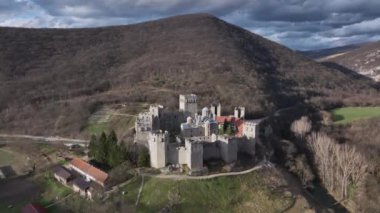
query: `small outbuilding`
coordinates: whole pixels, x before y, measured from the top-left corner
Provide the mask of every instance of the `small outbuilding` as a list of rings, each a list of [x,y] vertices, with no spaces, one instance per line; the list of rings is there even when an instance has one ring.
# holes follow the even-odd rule
[[[64,168],[60,166],[55,169],[54,174],[55,179],[64,184],[66,184],[72,179],[72,175],[69,171]]]
[[[82,178],[80,177],[76,178],[73,182],[73,189],[75,192],[79,192],[80,195],[86,197],[87,197],[87,195],[90,189],[90,182],[88,182]]]
[[[71,169],[77,172],[83,176],[88,181],[93,181],[105,188],[107,183],[108,178],[108,174],[105,172],[95,167],[83,160],[79,158],[74,158],[70,163],[69,165]]]

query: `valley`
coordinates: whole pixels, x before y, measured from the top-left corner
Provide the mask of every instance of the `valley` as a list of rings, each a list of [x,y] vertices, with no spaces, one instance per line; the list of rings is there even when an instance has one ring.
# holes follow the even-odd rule
[[[172,17],[130,25],[87,28],[28,28],[0,27],[0,212],[19,212],[26,204],[37,203],[51,212],[293,212],[374,212],[379,209],[380,87],[377,81],[379,41],[309,52],[296,51],[209,14],[199,13]]]

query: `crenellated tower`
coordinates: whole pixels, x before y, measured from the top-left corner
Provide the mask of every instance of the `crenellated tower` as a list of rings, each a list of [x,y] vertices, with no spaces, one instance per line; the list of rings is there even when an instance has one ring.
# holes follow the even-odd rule
[[[190,114],[190,116],[196,116],[194,115],[198,112],[197,103],[197,96],[194,94],[182,95],[182,93],[179,97],[179,109],[181,112],[185,112]]]
[[[154,132],[150,132],[148,142],[149,140],[149,147],[150,157],[151,167],[157,168],[161,168],[166,166],[167,161],[166,150],[167,145],[169,142],[169,132],[166,131],[164,132],[160,130]]]

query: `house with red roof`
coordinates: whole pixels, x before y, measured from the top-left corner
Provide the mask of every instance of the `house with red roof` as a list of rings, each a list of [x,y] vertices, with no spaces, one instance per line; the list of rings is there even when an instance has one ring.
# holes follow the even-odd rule
[[[95,167],[83,160],[79,158],[75,158],[70,162],[69,167],[80,174],[84,177],[86,181],[93,181],[97,183],[103,187],[106,187],[106,185],[108,178],[108,174],[105,172]]]

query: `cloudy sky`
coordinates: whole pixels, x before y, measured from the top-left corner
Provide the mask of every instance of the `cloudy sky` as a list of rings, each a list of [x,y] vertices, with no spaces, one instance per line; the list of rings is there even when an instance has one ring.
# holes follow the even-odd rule
[[[291,48],[304,50],[324,48],[362,42],[380,40],[380,0],[0,0],[0,26],[32,27],[37,28],[49,27],[64,28],[87,27],[130,24],[174,15],[190,13],[207,12],[234,24],[241,26],[253,32],[283,44]]]

